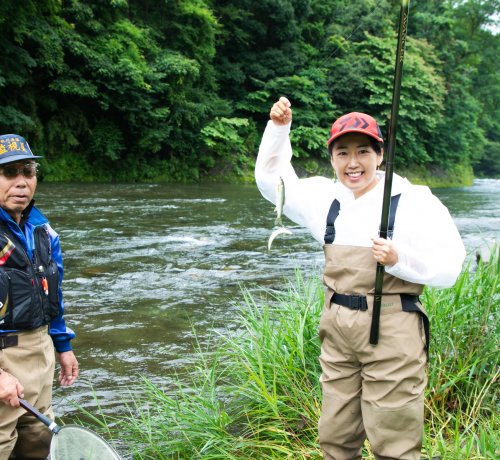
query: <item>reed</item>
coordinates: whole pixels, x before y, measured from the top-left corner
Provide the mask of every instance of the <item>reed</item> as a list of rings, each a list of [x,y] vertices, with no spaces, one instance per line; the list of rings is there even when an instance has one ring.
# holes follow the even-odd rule
[[[489,261],[466,267],[453,288],[444,290],[426,289],[422,299],[430,316],[432,334],[428,384],[426,398],[426,449],[430,456],[440,455],[452,459],[483,459],[498,458],[500,454],[498,431],[499,393],[498,389],[499,365],[499,341],[500,333],[499,310],[500,299],[499,284],[500,262],[499,245],[492,249]]]
[[[204,350],[197,346],[197,365],[186,375],[179,375],[176,389],[162,389],[145,379],[143,395],[136,397],[130,416],[114,421],[114,429],[118,429],[121,441],[129,445],[136,459],[321,459],[317,436],[317,423],[320,411],[321,392],[318,381],[320,373],[317,331],[323,300],[323,290],[318,279],[304,280],[299,272],[284,292],[265,291],[259,302],[245,289],[239,329],[231,334],[213,337],[213,342]],[[499,326],[498,309],[500,297],[498,286],[500,267],[499,250],[496,246],[488,263],[480,264],[473,270],[466,268],[453,288],[441,290],[426,289],[422,299],[431,319],[432,335],[426,407],[426,433],[423,451],[423,458],[439,457],[453,460],[498,458],[498,389],[499,355],[498,350]],[[366,442],[363,458],[374,459]]]

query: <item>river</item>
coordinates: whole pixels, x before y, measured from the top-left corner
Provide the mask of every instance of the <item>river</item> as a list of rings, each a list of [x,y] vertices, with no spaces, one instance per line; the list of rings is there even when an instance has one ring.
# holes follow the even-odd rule
[[[204,347],[215,330],[226,333],[234,327],[238,309],[242,305],[241,292],[242,286],[257,294],[264,287],[278,288],[294,277],[294,268],[299,268],[305,273],[320,272],[323,258],[321,247],[305,231],[287,221],[294,235],[282,236],[275,240],[272,252],[267,252],[267,241],[274,224],[274,206],[264,200],[254,185],[82,184],[50,184],[40,183],[36,196],[37,202],[60,235],[65,264],[65,275],[63,285],[67,322],[78,334],[73,344],[80,363],[81,377],[72,388],[56,388],[54,398],[56,414],[70,420],[77,404],[91,410],[95,409],[97,399],[104,413],[120,413],[136,391],[140,391],[141,376],[146,376],[164,388],[172,384],[174,373],[194,361],[193,349],[196,339]],[[475,180],[472,187],[433,190],[452,213],[470,254],[500,240],[500,180]]]

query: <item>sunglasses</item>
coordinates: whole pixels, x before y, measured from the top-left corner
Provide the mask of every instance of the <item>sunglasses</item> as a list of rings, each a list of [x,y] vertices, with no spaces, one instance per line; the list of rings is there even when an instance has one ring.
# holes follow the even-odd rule
[[[36,176],[38,169],[38,163],[28,163],[30,164],[25,164],[21,166],[8,165],[4,166],[0,166],[0,174],[7,178],[15,178],[20,174],[27,178],[32,178]]]

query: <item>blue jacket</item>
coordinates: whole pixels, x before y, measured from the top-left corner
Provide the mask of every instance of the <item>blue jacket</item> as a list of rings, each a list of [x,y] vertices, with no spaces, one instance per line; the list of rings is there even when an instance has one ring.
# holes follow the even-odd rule
[[[24,234],[19,226],[6,211],[0,208],[0,220],[6,224],[11,232],[15,235],[22,244],[28,256],[33,260],[34,242],[34,234],[35,228],[42,225],[46,225],[49,230],[49,235],[52,252],[52,259],[56,262],[59,272],[59,278],[58,289],[60,308],[60,314],[51,320],[49,328],[49,332],[53,341],[56,351],[61,352],[68,351],[72,349],[70,341],[75,337],[75,333],[71,329],[66,326],[64,318],[64,304],[62,294],[61,285],[63,277],[63,269],[62,254],[60,246],[59,236],[51,227],[48,220],[34,205],[30,210],[24,225]],[[0,328],[0,334],[10,332],[16,332],[9,330],[4,330]]]

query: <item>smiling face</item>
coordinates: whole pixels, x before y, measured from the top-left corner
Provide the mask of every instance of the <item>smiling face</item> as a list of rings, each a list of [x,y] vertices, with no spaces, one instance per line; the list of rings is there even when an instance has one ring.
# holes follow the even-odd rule
[[[331,162],[337,176],[341,183],[351,190],[356,198],[358,198],[375,187],[378,181],[376,175],[377,167],[381,164],[383,157],[383,153],[378,154],[372,146],[370,139],[367,135],[355,132],[351,132],[343,135],[335,140],[331,152]]]
[[[17,174],[12,177],[7,177],[3,172],[3,167],[8,168],[18,168],[20,172],[27,161],[18,161],[20,162],[9,163],[5,165],[0,165],[0,207],[4,209],[18,224],[20,223],[21,215],[33,198],[36,189],[37,181],[36,175],[27,178],[25,174]],[[8,176],[11,176],[11,172]]]

